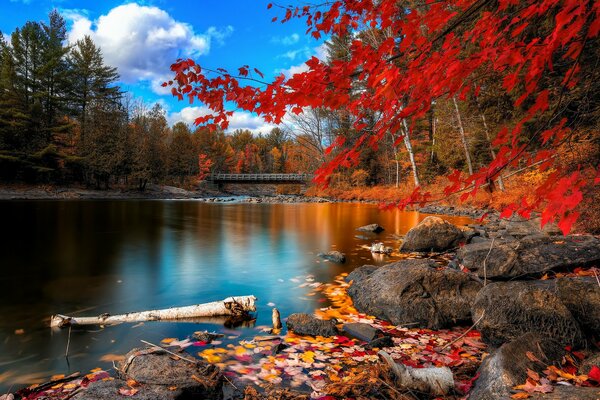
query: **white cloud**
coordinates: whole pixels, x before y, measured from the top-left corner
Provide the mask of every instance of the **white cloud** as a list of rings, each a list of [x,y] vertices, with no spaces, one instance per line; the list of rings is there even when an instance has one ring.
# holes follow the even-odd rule
[[[291,35],[283,37],[284,38],[278,37],[273,37],[270,42],[277,44],[281,44],[285,46],[290,46],[295,44],[299,42],[300,38],[300,36],[296,33],[291,34]]]
[[[68,35],[71,44],[85,35],[91,36],[94,41],[102,50],[105,61],[108,65],[117,67],[122,81],[126,83],[136,83],[141,80],[151,82],[152,89],[159,94],[165,94],[164,89],[159,86],[170,75],[170,65],[177,59],[183,57],[196,57],[207,54],[213,40],[220,45],[234,30],[230,25],[223,29],[211,27],[204,33],[195,33],[192,26],[174,19],[165,11],[157,7],[144,6],[134,3],[130,3],[113,8],[105,15],[100,16],[97,21],[91,21],[83,12],[72,12],[65,16],[73,22]]]
[[[233,116],[229,118],[230,125],[226,132],[232,132],[237,129],[245,129],[249,130],[254,134],[270,132],[277,125],[266,123],[263,119],[248,112],[234,112]],[[207,115],[211,113],[207,107],[201,106],[199,107],[185,107],[180,111],[170,113],[167,118],[170,125],[174,125],[178,122],[183,122],[193,127],[195,120],[199,117]]]
[[[305,51],[304,54],[307,60],[313,56],[316,56],[319,60],[324,61],[327,57],[327,47],[325,42],[319,46],[312,49],[312,52],[308,51]],[[284,75],[288,78],[295,74],[304,72],[308,70],[308,66],[304,63],[300,64],[294,65],[286,69],[280,69],[276,71],[276,72],[285,74]],[[300,52],[305,50],[299,50]]]

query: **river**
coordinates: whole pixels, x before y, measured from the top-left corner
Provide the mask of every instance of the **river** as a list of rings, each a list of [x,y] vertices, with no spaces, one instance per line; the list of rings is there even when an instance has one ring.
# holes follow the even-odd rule
[[[123,354],[144,340],[156,343],[167,337],[184,338],[199,330],[220,331],[237,340],[253,335],[270,322],[273,303],[284,317],[294,312],[310,312],[323,305],[317,296],[306,296],[311,290],[310,283],[331,281],[335,276],[364,264],[382,264],[398,259],[399,255],[376,257],[366,247],[376,240],[398,249],[398,237],[427,216],[416,212],[380,211],[376,205],[352,203],[296,204],[211,204],[195,201],[28,201],[0,202],[0,393],[34,383],[45,382],[53,374],[87,371],[96,367],[107,369],[113,365],[101,358],[109,354]],[[226,327],[222,323],[196,323],[150,322],[136,325],[126,324],[104,328],[96,327],[68,330],[52,330],[47,326],[50,315],[57,313],[72,315],[97,315],[107,312],[112,314],[194,304],[223,299],[229,296],[250,294],[258,298],[257,320],[253,326]],[[347,254],[347,262],[343,266],[319,260],[317,253],[336,249]],[[376,222],[387,229],[379,235],[357,232],[356,227]],[[447,217],[453,223],[465,223],[468,219]],[[69,358],[64,357],[70,335]]]

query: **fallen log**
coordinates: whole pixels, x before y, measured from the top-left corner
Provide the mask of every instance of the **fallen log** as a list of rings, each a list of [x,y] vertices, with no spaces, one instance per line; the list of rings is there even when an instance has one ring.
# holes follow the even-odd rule
[[[439,396],[446,395],[454,386],[454,381],[452,371],[447,367],[412,368],[396,363],[388,353],[380,350],[378,354],[391,369],[395,376],[399,387]]]
[[[182,307],[175,307],[167,309],[145,311],[116,315],[104,314],[94,317],[75,317],[58,314],[51,317],[50,326],[63,328],[64,327],[79,325],[106,325],[133,322],[186,319],[202,317],[227,316],[240,316],[256,310],[255,302],[256,298],[252,296],[229,297],[221,301],[214,302]]]

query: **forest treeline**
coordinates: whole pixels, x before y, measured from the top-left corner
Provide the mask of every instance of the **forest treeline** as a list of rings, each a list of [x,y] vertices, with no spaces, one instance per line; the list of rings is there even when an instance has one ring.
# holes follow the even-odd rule
[[[306,108],[298,115],[291,113],[288,122],[264,134],[253,134],[247,130],[227,132],[200,127],[194,129],[182,122],[169,126],[165,111],[159,104],[148,105],[120,89],[116,69],[105,64],[101,49],[88,37],[69,45],[65,20],[57,11],[52,11],[45,22],[28,22],[0,41],[0,180],[16,182],[82,183],[100,188],[121,184],[144,189],[148,182],[194,185],[209,172],[264,173],[294,172],[311,173],[344,149],[352,147],[363,134],[355,129],[353,117],[341,107],[335,111],[321,108]],[[358,162],[348,162],[349,168],[336,171],[331,175],[331,187],[346,188],[383,185],[393,187],[426,185],[455,170],[471,172],[495,159],[497,150],[492,137],[499,128],[521,118],[524,112],[502,88],[503,80],[492,75],[480,77],[482,91],[475,97],[438,99],[426,116],[410,126],[405,122],[398,131],[390,132],[357,154]],[[569,119],[578,127],[565,146],[564,153],[573,165],[597,165],[599,155],[597,102],[599,79],[588,79],[582,91],[565,93],[562,101]],[[327,63],[348,57],[353,38],[349,35],[345,37],[333,37],[327,44]],[[594,42],[580,60],[583,69],[597,75],[598,52]],[[387,32],[370,29],[359,34],[360,39],[374,48],[387,39]],[[559,79],[550,74],[545,78],[547,87],[560,87]],[[381,117],[376,111],[370,116],[373,127]],[[503,189],[504,181],[489,182],[496,188]],[[327,150],[332,143],[338,144],[333,153]],[[531,176],[526,179],[541,181],[541,177]],[[555,69],[563,68],[557,61]]]
[[[164,110],[159,104],[149,105],[125,92],[118,85],[119,76],[116,69],[105,64],[101,50],[88,36],[71,45],[67,41],[66,20],[56,11],[51,11],[46,22],[28,22],[8,36],[0,35],[0,180],[7,182],[51,183],[64,184],[78,182],[101,188],[107,188],[114,184],[126,184],[144,189],[148,182],[195,183],[199,175],[210,171],[231,172],[310,172],[319,165],[305,153],[301,138],[292,140],[282,129],[276,128],[266,135],[253,135],[249,130],[238,130],[230,134],[201,128],[193,130],[181,121],[170,128]]]

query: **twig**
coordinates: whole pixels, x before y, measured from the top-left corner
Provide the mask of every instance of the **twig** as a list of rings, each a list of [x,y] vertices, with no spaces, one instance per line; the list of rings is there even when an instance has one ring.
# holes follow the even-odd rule
[[[71,326],[69,326],[68,337],[66,348],[65,354],[65,358],[68,358],[68,354],[70,343],[71,330]]]
[[[487,267],[486,263],[488,258],[491,253],[494,244],[495,238],[496,237],[493,237],[490,246],[490,248],[483,262],[484,276],[484,281],[483,286],[486,286],[487,282]]]
[[[401,396],[403,396],[403,394],[380,378],[378,378],[380,382],[396,393]],[[409,394],[413,397],[418,400],[418,398],[408,389]]]
[[[179,358],[186,361],[196,364],[198,364],[198,361],[184,357],[168,350],[161,346],[159,346],[144,340],[141,340],[142,343],[146,344],[159,349]]]
[[[485,315],[485,309],[482,314],[478,320],[468,329],[461,335],[457,338],[451,342],[443,346],[439,351],[441,351],[457,342],[465,336],[473,329],[476,327],[476,326],[481,320]]]
[[[147,345],[157,348],[181,359],[192,363],[196,364],[200,363],[198,362],[200,361],[187,358],[170,351],[161,346],[154,344],[144,340],[141,340],[141,342]],[[227,382],[237,390],[239,389],[224,375],[222,375]]]
[[[600,280],[598,276],[597,269],[598,268],[593,268],[594,274],[597,282],[600,287]]]

